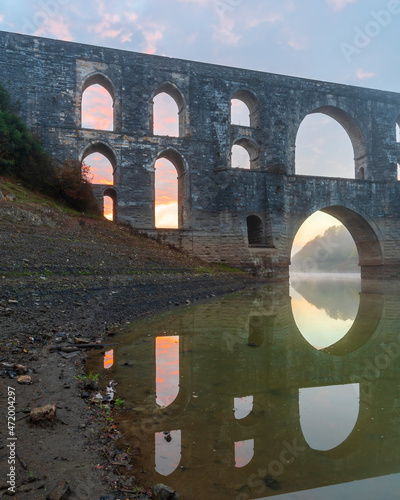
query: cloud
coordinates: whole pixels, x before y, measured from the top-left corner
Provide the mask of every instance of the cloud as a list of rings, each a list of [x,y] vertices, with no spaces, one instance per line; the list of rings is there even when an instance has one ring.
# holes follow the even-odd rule
[[[364,80],[372,78],[377,75],[373,72],[369,72],[360,68],[358,70],[357,68],[356,75],[357,79],[362,80]]]
[[[290,39],[289,37],[288,44],[292,49],[300,51],[300,50],[304,50],[308,49],[309,45],[309,41],[307,37],[305,36],[300,36],[292,35]]]
[[[357,0],[327,0],[327,3],[333,7],[333,10],[337,12],[340,11],[345,8],[348,4],[357,2]]]
[[[150,54],[154,54],[157,50],[157,43],[163,39],[163,35],[164,27],[158,25],[152,24],[139,27],[144,37],[146,44],[144,49],[143,49],[145,53]]]
[[[278,21],[283,21],[283,17],[281,14],[277,13],[269,13],[265,15],[258,17],[259,16],[254,16],[253,18],[248,20],[246,24],[248,28],[254,28],[262,24],[268,23],[269,24],[273,24],[277,22]]]
[[[3,22],[4,18],[4,14],[0,14],[0,22]]]
[[[52,36],[58,39],[66,41],[72,41],[73,37],[65,21],[61,15],[55,16],[47,16],[44,20],[43,24],[38,28],[34,34],[36,36]]]
[[[235,29],[235,19],[230,19],[222,13],[219,16],[219,24],[214,26],[214,38],[226,45],[235,45],[239,42],[242,37],[237,32]]]

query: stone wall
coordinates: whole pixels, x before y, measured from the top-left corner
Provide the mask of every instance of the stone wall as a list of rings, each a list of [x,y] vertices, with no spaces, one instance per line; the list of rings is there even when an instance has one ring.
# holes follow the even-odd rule
[[[179,178],[180,233],[163,231],[157,237],[211,261],[225,262],[245,268],[257,268],[269,276],[287,277],[292,241],[301,223],[315,210],[324,209],[347,224],[356,241],[365,275],[379,275],[386,272],[399,277],[400,270],[397,246],[400,239],[399,202],[397,167],[400,151],[396,138],[395,123],[400,121],[400,95],[394,93],[136,53],[4,32],[0,32],[0,81],[22,105],[21,115],[30,127],[39,133],[47,150],[56,158],[84,158],[92,152],[100,152],[109,158],[115,170],[114,183],[118,220],[154,235],[154,164],[159,157],[167,158],[175,165]],[[295,176],[295,144],[297,132],[303,119],[312,112],[322,112],[337,120],[346,130],[352,142],[355,156],[354,180]],[[114,104],[114,131],[89,130],[81,128],[81,106],[83,90],[95,83],[103,85],[111,94]],[[168,92],[180,108],[180,133],[179,138],[153,135],[153,97],[161,92]],[[250,108],[251,127],[231,125],[230,111],[232,98],[241,99]],[[251,156],[251,170],[232,169],[230,163],[231,148],[236,142],[246,148]],[[249,216],[258,216],[264,235],[262,245],[249,245],[247,222]]]

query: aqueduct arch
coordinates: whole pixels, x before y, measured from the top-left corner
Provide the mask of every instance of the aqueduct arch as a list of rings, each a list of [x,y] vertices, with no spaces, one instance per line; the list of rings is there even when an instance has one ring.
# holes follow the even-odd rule
[[[339,208],[334,209],[337,217],[344,220],[358,243],[364,277],[400,277],[400,186],[397,181],[400,144],[396,139],[396,121],[400,115],[400,95],[395,93],[161,57],[4,32],[0,32],[0,75],[12,98],[21,101],[21,117],[40,134],[45,148],[59,159],[81,159],[96,148],[111,161],[115,172],[114,186],[117,191],[118,219],[154,237],[161,235],[154,228],[154,163],[161,153],[177,167],[180,185],[180,231],[162,231],[163,240],[209,261],[224,262],[246,269],[255,270],[273,279],[288,279],[289,255],[295,222],[321,207],[347,207],[361,218]],[[344,179],[295,175],[295,147],[297,132],[304,117],[317,112],[325,113],[341,124],[352,141],[355,160],[355,179]],[[102,85],[114,99],[114,131],[81,128],[81,102],[83,90],[94,83]],[[165,92],[175,100],[179,111],[180,137],[155,136],[152,127],[154,95]],[[263,248],[248,244],[247,216],[255,214],[270,224],[270,244]],[[253,169],[231,169],[229,161],[232,144],[243,144],[250,153]],[[229,118],[232,98],[241,100],[249,109],[250,127],[232,124]]]

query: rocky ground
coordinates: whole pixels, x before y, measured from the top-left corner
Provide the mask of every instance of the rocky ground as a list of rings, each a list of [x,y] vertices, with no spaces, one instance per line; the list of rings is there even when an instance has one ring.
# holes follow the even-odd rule
[[[49,204],[25,199],[16,187],[16,197],[10,189],[0,202],[0,498],[37,499],[129,499],[151,497],[151,485],[136,485],[134,475],[124,475],[130,469],[129,457],[113,446],[119,432],[104,410],[87,398],[94,382],[84,377],[86,353],[90,350],[82,342],[101,346],[117,342],[118,331],[125,323],[168,308],[180,306],[212,296],[239,290],[256,281],[255,277],[212,266],[136,234],[130,228],[105,221],[67,213]],[[49,404],[46,414],[37,416],[31,411]],[[10,489],[15,478],[15,494]],[[15,429],[13,407],[15,396]]]

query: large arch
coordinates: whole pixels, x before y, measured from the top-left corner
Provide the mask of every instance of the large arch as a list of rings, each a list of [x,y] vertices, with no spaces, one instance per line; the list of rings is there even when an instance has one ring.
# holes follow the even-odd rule
[[[231,100],[238,100],[243,102],[247,106],[249,113],[250,127],[254,128],[258,126],[260,121],[259,110],[259,104],[257,99],[255,95],[251,92],[247,90],[241,89],[235,92],[231,97]]]
[[[328,214],[335,218],[347,228],[351,235],[356,245],[359,258],[359,265],[361,268],[361,276],[366,277],[366,269],[374,268],[379,269],[383,266],[384,262],[383,252],[379,236],[379,231],[369,220],[367,215],[361,215],[352,208],[341,205],[333,205],[329,206],[314,206],[311,210],[307,211],[290,225],[289,234],[291,241],[288,248],[289,256],[292,248],[293,241],[299,229],[305,220],[315,212],[320,211]]]
[[[154,98],[160,94],[164,93],[171,97],[175,102],[177,106],[178,117],[179,125],[179,137],[185,136],[187,128],[187,116],[185,102],[183,94],[177,85],[171,82],[165,82],[159,86],[152,96],[151,105],[151,121],[153,132],[154,130]]]
[[[306,111],[301,118],[296,127],[294,142],[295,145],[298,132],[301,125],[304,120],[308,115],[320,113],[324,114],[330,117],[340,124],[346,132],[352,144],[354,156],[354,160],[355,178],[360,180],[369,179],[368,160],[368,152],[366,139],[359,124],[354,117],[354,113],[346,107],[333,100],[331,101],[326,101],[317,103]]]
[[[171,162],[174,166],[177,172],[178,190],[178,228],[180,229],[187,228],[189,224],[189,196],[187,183],[188,181],[188,165],[185,159],[178,151],[173,148],[168,148],[160,152],[159,152],[153,164],[154,172],[156,162],[161,159],[165,159]],[[153,192],[155,192],[155,176],[153,176]],[[155,216],[153,213],[153,224],[154,226]]]

